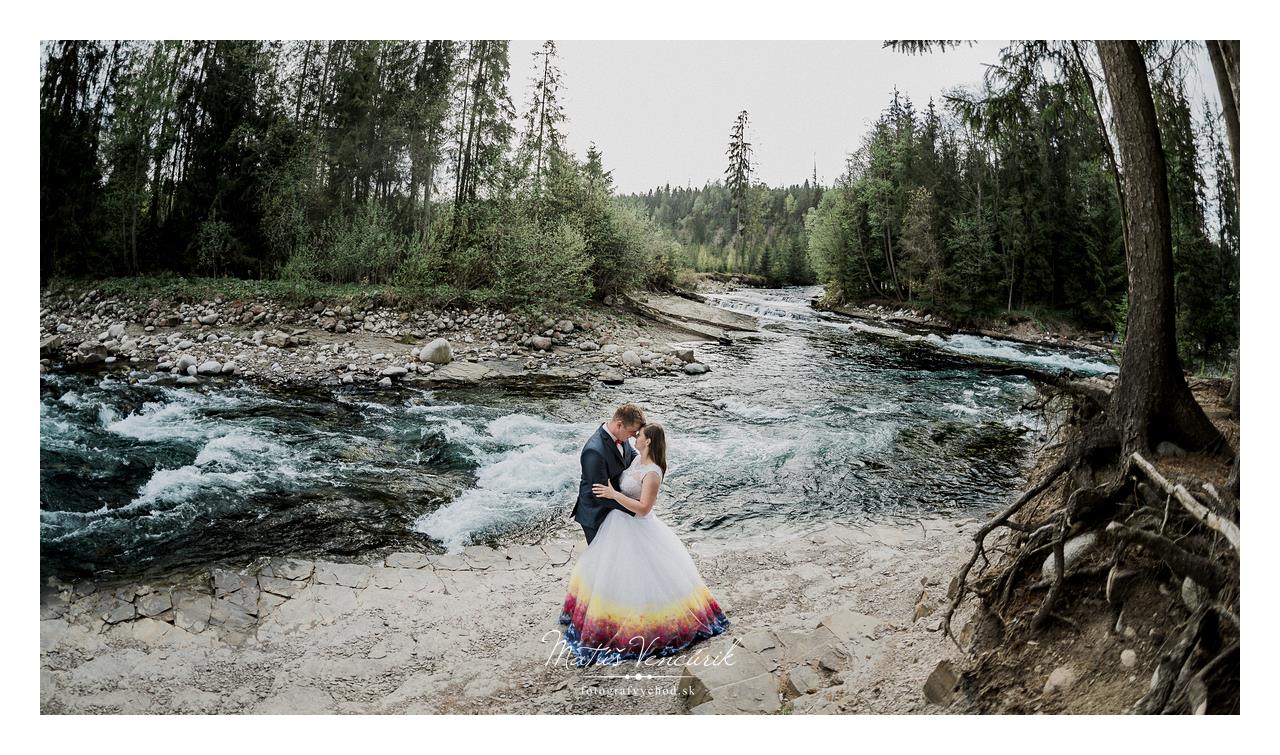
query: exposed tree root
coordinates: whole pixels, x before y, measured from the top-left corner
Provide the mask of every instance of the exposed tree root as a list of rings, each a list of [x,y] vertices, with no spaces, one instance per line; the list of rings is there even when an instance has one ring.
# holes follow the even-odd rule
[[[1170,584],[1165,594],[1180,594],[1191,608],[1189,617],[1169,633],[1149,690],[1130,710],[1135,713],[1197,713],[1238,711],[1239,621],[1239,551],[1238,500],[1232,492],[1187,476],[1162,473],[1115,430],[1099,398],[1073,384],[1067,390],[1085,404],[1083,429],[1065,444],[1057,461],[1010,505],[993,517],[974,535],[974,552],[958,574],[942,624],[945,634],[958,642],[950,622],[965,600],[976,594],[986,615],[1000,622],[1005,642],[1039,633],[1053,621],[1078,626],[1061,605],[1069,585],[1105,579],[1105,594],[1116,628],[1135,585]],[[1102,562],[1068,562],[1068,542],[1091,531],[1099,540],[1094,552],[1109,554]],[[1031,605],[1017,596],[1045,593]],[[990,560],[987,554],[1004,551],[1004,557]]]

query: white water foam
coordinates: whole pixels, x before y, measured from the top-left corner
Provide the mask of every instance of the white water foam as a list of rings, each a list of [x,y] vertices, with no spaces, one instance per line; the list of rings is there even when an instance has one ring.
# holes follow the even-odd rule
[[[456,552],[469,543],[473,535],[511,524],[536,520],[551,512],[570,513],[579,479],[578,457],[581,447],[595,426],[562,424],[526,415],[514,414],[488,421],[482,430],[455,419],[445,419],[444,432],[451,442],[463,443],[479,463],[475,486],[465,491],[447,505],[418,519],[413,528],[441,542],[448,550]]]
[[[1116,366],[1103,361],[1073,355],[1063,352],[1050,351],[1019,343],[965,334],[950,335],[945,338],[930,333],[925,339],[939,348],[957,353],[1029,364],[1057,370],[1070,369],[1076,372],[1090,374],[1107,374],[1119,371]]]

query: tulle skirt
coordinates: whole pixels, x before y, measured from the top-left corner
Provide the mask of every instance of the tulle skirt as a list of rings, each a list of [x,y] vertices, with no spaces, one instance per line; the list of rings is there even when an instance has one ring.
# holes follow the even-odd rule
[[[591,544],[580,557],[571,572],[569,588],[559,619],[565,625],[564,638],[580,667],[594,663],[613,664],[631,660],[677,654],[700,640],[722,633],[730,624],[701,578],[685,546],[672,530],[653,513],[641,518],[614,510],[607,515]]]

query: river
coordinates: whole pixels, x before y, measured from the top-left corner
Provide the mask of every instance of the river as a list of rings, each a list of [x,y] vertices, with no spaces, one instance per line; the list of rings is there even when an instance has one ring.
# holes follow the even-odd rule
[[[910,334],[816,311],[808,305],[817,288],[736,291],[710,298],[713,304],[758,316],[762,333],[729,345],[697,344],[698,358],[712,368],[705,376],[629,379],[621,386],[594,385],[585,390],[482,387],[429,391],[407,388],[274,391],[244,383],[218,388],[181,388],[150,376],[140,380],[57,372],[41,374],[41,569],[62,576],[158,574],[185,567],[281,555],[355,559],[374,551],[423,547],[453,549],[479,541],[532,541],[565,522],[577,486],[580,445],[617,404],[635,400],[668,429],[670,467],[657,512],[679,532],[720,538],[795,523],[908,517],[918,513],[973,513],[997,506],[1020,486],[1030,451],[1043,432],[1042,419],[1025,405],[1035,393],[1025,378],[984,374],[970,358],[976,356],[1095,374],[1116,369],[1096,355],[976,337]]]

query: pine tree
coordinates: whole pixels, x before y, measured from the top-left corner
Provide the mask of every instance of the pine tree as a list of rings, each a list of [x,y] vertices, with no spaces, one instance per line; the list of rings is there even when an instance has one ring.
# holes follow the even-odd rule
[[[732,202],[733,218],[732,236],[737,239],[737,250],[736,257],[731,257],[728,270],[733,273],[743,260],[745,244],[744,223],[744,216],[749,210],[749,199],[753,167],[751,145],[745,138],[749,115],[745,109],[738,114],[731,132],[729,145],[726,154],[730,160],[725,172],[727,189]]]

